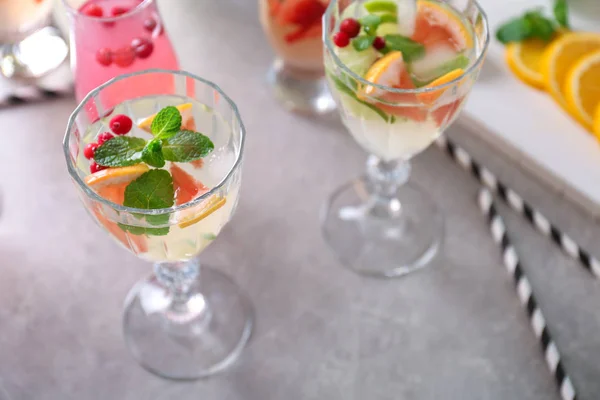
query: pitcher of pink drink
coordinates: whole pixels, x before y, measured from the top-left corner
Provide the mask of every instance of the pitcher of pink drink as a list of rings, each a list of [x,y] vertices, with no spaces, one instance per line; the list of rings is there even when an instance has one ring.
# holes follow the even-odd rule
[[[165,30],[155,0],[63,0],[70,22],[70,28],[72,67],[75,79],[75,92],[77,101],[81,101],[88,92],[118,75],[154,68],[177,70],[179,65],[171,43]],[[139,87],[127,89],[142,95],[145,87],[150,88],[152,92],[169,92],[169,86],[173,84],[172,80],[146,82],[138,79],[131,83]]]

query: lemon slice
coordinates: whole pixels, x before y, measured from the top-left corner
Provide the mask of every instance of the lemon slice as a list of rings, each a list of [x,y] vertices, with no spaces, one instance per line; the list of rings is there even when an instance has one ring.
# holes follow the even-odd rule
[[[544,80],[544,85],[546,89],[558,103],[571,113],[566,101],[563,89],[565,85],[569,71],[577,62],[582,57],[596,50],[600,49],[600,34],[594,33],[575,32],[564,34],[552,43],[544,52],[541,63],[541,70]]]
[[[402,71],[404,67],[404,63],[402,53],[398,51],[392,51],[375,62],[369,69],[365,75],[365,79],[373,83],[385,86],[390,86],[399,85]],[[381,96],[385,92],[371,85],[368,85],[361,89],[357,94],[358,97],[362,99],[369,96]]]
[[[595,115],[593,129],[594,135],[595,133],[596,138],[600,140],[600,104],[599,104],[596,110]]]
[[[84,181],[87,185],[96,190],[100,189],[101,187],[113,185],[119,185],[125,183],[129,183],[137,178],[149,170],[149,167],[145,164],[137,164],[137,165],[125,167],[110,168],[97,172],[86,177]]]
[[[199,222],[207,217],[216,211],[223,206],[226,202],[226,198],[213,195],[208,199],[204,202],[202,210],[197,214],[181,221],[178,225],[182,229],[186,228]]]
[[[544,89],[544,77],[541,71],[541,62],[544,52],[549,44],[543,40],[537,39],[530,39],[522,42],[512,42],[506,46],[505,57],[507,64],[514,75],[525,83],[535,88]]]
[[[568,107],[577,118],[591,131],[594,124],[594,115],[600,103],[600,51],[596,51],[580,59],[570,70],[567,75],[565,86],[565,95]]]
[[[195,130],[195,121],[192,113],[193,109],[192,103],[185,103],[175,106],[181,114],[182,118],[182,129]],[[138,127],[150,133],[151,131],[151,126],[156,114],[153,114],[145,119],[140,123],[139,122]]]

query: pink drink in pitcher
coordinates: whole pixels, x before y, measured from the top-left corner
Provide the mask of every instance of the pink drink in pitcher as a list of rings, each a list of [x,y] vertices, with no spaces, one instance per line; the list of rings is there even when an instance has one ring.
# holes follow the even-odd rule
[[[67,8],[71,24],[71,39],[72,65],[75,77],[76,97],[79,101],[94,88],[117,76],[137,71],[155,68],[175,70],[180,69],[170,41],[165,31],[155,0],[90,0],[83,3],[79,0],[63,0]],[[152,85],[152,92],[168,92],[173,80],[147,82],[142,79],[138,79],[131,83],[139,87],[129,89],[144,96],[143,87]],[[156,86],[168,85],[164,89]]]

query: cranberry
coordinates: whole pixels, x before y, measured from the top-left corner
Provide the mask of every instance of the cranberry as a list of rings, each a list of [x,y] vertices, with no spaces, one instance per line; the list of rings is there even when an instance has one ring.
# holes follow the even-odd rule
[[[99,134],[97,138],[97,141],[98,145],[101,145],[106,142],[114,138],[114,136],[109,132],[104,132],[100,134]]]
[[[101,65],[108,66],[112,63],[113,59],[113,56],[111,50],[107,48],[102,48],[97,51],[96,55],[96,59]]]
[[[135,53],[133,49],[129,46],[125,46],[114,51],[113,54],[113,62],[121,67],[128,67],[134,62],[135,58]]]
[[[152,53],[154,48],[153,44],[150,40],[142,38],[134,38],[131,43],[131,47],[134,49],[135,53],[139,58],[144,59],[149,57]]]
[[[343,32],[340,31],[333,36],[333,41],[335,45],[342,48],[347,46],[350,42],[350,38],[347,33]]]
[[[107,169],[107,167],[100,165],[93,161],[90,164],[90,169],[91,173],[94,173]]]
[[[111,130],[117,135],[124,135],[130,132],[133,124],[132,119],[125,115],[121,114],[112,118],[109,125]]]
[[[385,39],[379,36],[378,36],[374,39],[373,46],[374,48],[378,50],[382,50],[386,45],[386,43]]]
[[[116,17],[124,14],[130,11],[130,9],[125,7],[116,6],[111,9],[111,16]]]
[[[351,38],[352,38],[356,37],[359,33],[361,28],[361,24],[355,19],[351,18],[347,18],[342,21],[340,25],[340,31],[345,33]]]
[[[146,19],[143,24],[145,30],[149,32],[153,32],[157,25],[157,23],[155,19],[153,18],[148,18],[150,19]]]
[[[87,4],[87,5],[81,8],[80,10],[84,15],[92,17],[99,17],[97,18],[103,17],[103,12],[102,8],[98,5],[94,4]]]
[[[90,143],[85,146],[84,149],[83,153],[86,159],[92,159],[94,155],[95,151],[99,146],[97,143]]]

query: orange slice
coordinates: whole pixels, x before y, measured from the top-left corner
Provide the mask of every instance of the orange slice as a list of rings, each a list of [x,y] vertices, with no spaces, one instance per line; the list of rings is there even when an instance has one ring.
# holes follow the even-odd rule
[[[425,86],[425,88],[434,88],[443,85],[456,79],[462,76],[465,72],[464,70],[459,68],[452,71],[436,79],[432,82]],[[450,88],[455,85],[453,85],[447,88],[421,93],[417,95],[420,101],[428,105],[432,105],[443,95],[446,90]],[[462,82],[462,80],[456,84],[458,87]]]
[[[194,130],[195,132],[196,128],[195,121],[193,115],[193,107],[192,103],[184,103],[175,107],[180,111],[182,118],[182,124],[181,129]],[[150,133],[151,126],[156,114],[150,116],[137,125],[140,127],[140,128]]]
[[[207,217],[212,214],[220,208],[226,203],[226,198],[215,195],[213,195],[203,202],[201,206],[201,211],[197,213],[193,216],[189,218],[185,219],[179,223],[179,228],[183,229],[193,225],[199,222]]]
[[[184,204],[207,192],[208,188],[201,183],[197,181],[193,177],[180,167],[173,163],[170,168],[174,186],[176,205]]]
[[[427,46],[437,46],[440,44],[450,44],[458,51],[462,51],[466,49],[470,49],[474,46],[473,35],[469,28],[464,23],[460,16],[448,7],[440,4],[425,0],[419,0],[415,30],[412,39]]]
[[[544,77],[541,71],[541,62],[544,52],[550,44],[540,39],[530,39],[522,42],[512,42],[506,46],[505,57],[507,64],[514,75],[525,83],[533,87],[540,89],[544,89]]]
[[[86,184],[104,198],[115,203],[122,205],[124,200],[124,196],[125,190],[128,184],[149,170],[148,166],[144,164],[139,164],[134,166],[117,168],[111,168],[97,172],[85,178]],[[98,204],[94,204],[92,208],[92,212],[100,225],[104,227],[110,234],[126,248],[137,254],[146,252],[148,248],[145,236],[134,235],[121,229],[118,224],[112,221],[104,215],[102,205]]]
[[[582,57],[596,50],[600,49],[600,34],[595,33],[575,32],[564,34],[553,42],[544,52],[541,62],[541,71],[544,78],[544,85],[546,89],[559,104],[566,110],[571,113],[567,104],[565,97],[564,89],[569,72],[578,61]]]
[[[593,129],[595,113],[600,103],[600,51],[596,51],[585,56],[580,59],[575,64],[568,73],[564,89],[567,104],[572,113],[579,120],[591,131]]]
[[[596,138],[600,140],[600,104],[599,104],[595,113],[594,123],[593,127],[593,131],[596,137]]]
[[[404,63],[402,53],[398,51],[392,51],[387,54],[375,62],[369,69],[365,75],[365,79],[373,83],[385,86],[395,86],[401,84],[401,75],[404,70]],[[373,96],[378,97],[384,94],[386,92],[373,86],[369,85],[360,90],[357,94],[358,97],[363,99],[368,96]]]

